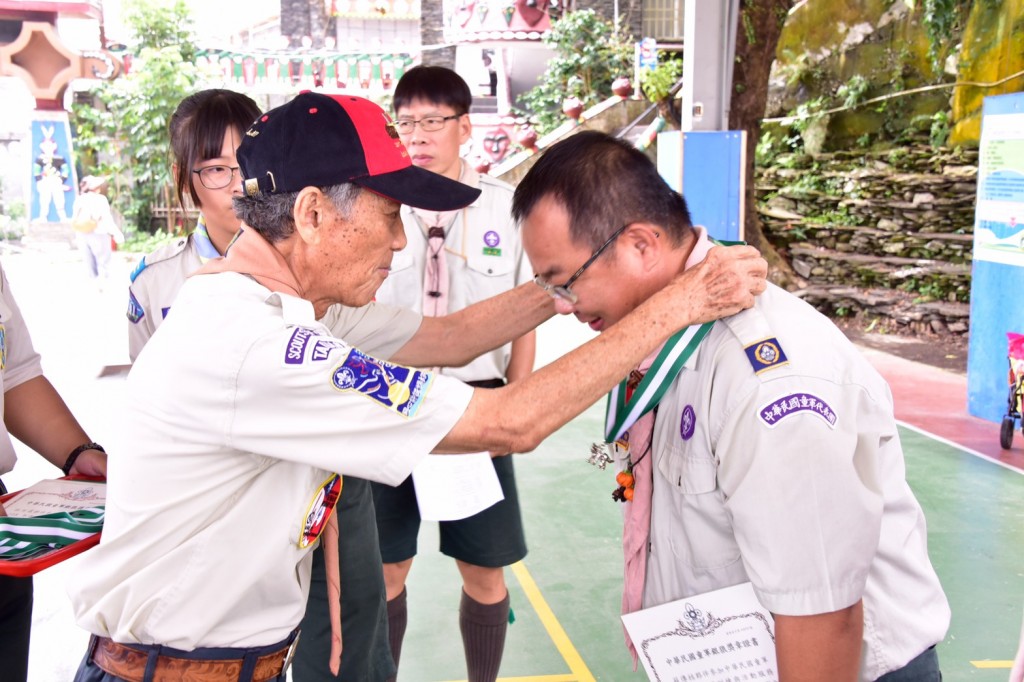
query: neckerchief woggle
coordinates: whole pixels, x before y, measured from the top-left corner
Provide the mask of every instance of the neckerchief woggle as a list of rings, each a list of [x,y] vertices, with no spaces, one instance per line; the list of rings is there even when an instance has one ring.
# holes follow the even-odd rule
[[[668,339],[630,398],[626,400],[628,376],[609,393],[606,411],[605,430],[605,443],[614,444],[639,419],[657,405],[684,365],[714,325],[713,321],[697,326],[689,326],[677,332]],[[715,245],[727,246],[741,245],[746,242],[709,239]]]

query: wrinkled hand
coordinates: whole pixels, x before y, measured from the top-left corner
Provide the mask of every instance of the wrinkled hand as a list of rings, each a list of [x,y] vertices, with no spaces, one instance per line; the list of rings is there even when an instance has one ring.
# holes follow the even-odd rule
[[[692,319],[688,323],[702,323],[733,315],[754,305],[755,297],[766,290],[767,262],[754,247],[746,246],[715,246],[709,252],[704,261],[686,271],[676,281],[683,289],[683,295],[690,299]]]
[[[105,453],[97,450],[86,450],[81,453],[75,461],[69,472],[72,475],[78,475],[98,477],[106,477],[107,461],[107,457]]]

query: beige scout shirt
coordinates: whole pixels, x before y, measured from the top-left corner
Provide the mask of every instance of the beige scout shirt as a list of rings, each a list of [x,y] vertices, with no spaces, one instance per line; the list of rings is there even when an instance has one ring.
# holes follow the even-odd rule
[[[837,328],[806,304],[772,285],[752,309],[717,323],[659,404],[654,436],[654,488],[650,550],[644,600],[646,607],[751,580],[760,602],[772,612],[787,615],[811,615],[843,609],[863,598],[865,622],[861,680],[871,680],[902,666],[945,636],[951,612],[928,555],[925,518],[905,479],[905,467],[888,386]],[[747,347],[774,363],[748,359]]]
[[[6,276],[0,266],[0,416],[4,411],[4,402],[6,392],[29,380],[42,375],[40,356],[35,351],[23,318],[12,294]],[[15,467],[16,455],[13,444],[5,426],[0,423],[0,475],[10,472]]]
[[[473,391],[454,379],[386,364],[356,351],[314,320],[309,302],[270,291],[236,272],[192,277],[181,290],[175,312],[148,343],[128,378],[123,443],[111,460],[107,514],[102,543],[82,558],[78,574],[69,589],[79,626],[121,642],[159,643],[177,648],[266,646],[284,639],[304,616],[312,545],[300,546],[299,540],[323,485],[333,471],[391,484],[400,483],[461,417]]]
[[[445,247],[450,284],[448,309],[450,313],[509,290],[533,278],[532,268],[524,252],[519,233],[511,216],[512,186],[466,167],[463,182],[481,189],[482,193],[476,201],[459,212],[447,232]],[[426,229],[408,206],[403,206],[401,212],[408,243],[403,250],[394,254],[391,273],[377,293],[377,301],[423,313],[423,287],[427,248]],[[511,353],[511,344],[507,344],[479,357],[463,367],[442,369],[444,374],[466,381],[501,378],[505,376]]]

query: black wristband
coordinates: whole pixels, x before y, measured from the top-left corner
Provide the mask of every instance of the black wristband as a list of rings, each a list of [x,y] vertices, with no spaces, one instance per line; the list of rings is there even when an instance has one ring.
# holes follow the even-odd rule
[[[97,450],[106,454],[104,448],[100,445],[94,442],[89,442],[78,446],[69,454],[62,468],[63,473],[70,476],[70,472],[75,462],[81,453],[87,450]]]

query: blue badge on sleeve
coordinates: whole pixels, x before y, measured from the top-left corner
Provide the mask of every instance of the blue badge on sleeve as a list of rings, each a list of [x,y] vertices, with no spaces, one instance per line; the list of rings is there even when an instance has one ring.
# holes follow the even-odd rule
[[[743,349],[756,374],[788,363],[788,360],[777,339],[773,337],[750,345]]]
[[[139,303],[131,290],[129,290],[129,302],[126,316],[128,320],[134,324],[137,324],[145,315],[145,311]]]
[[[343,392],[354,391],[405,417],[414,417],[432,382],[432,377],[430,373],[382,361],[367,355],[356,349],[351,349],[343,362],[334,369],[332,379],[334,387]]]

